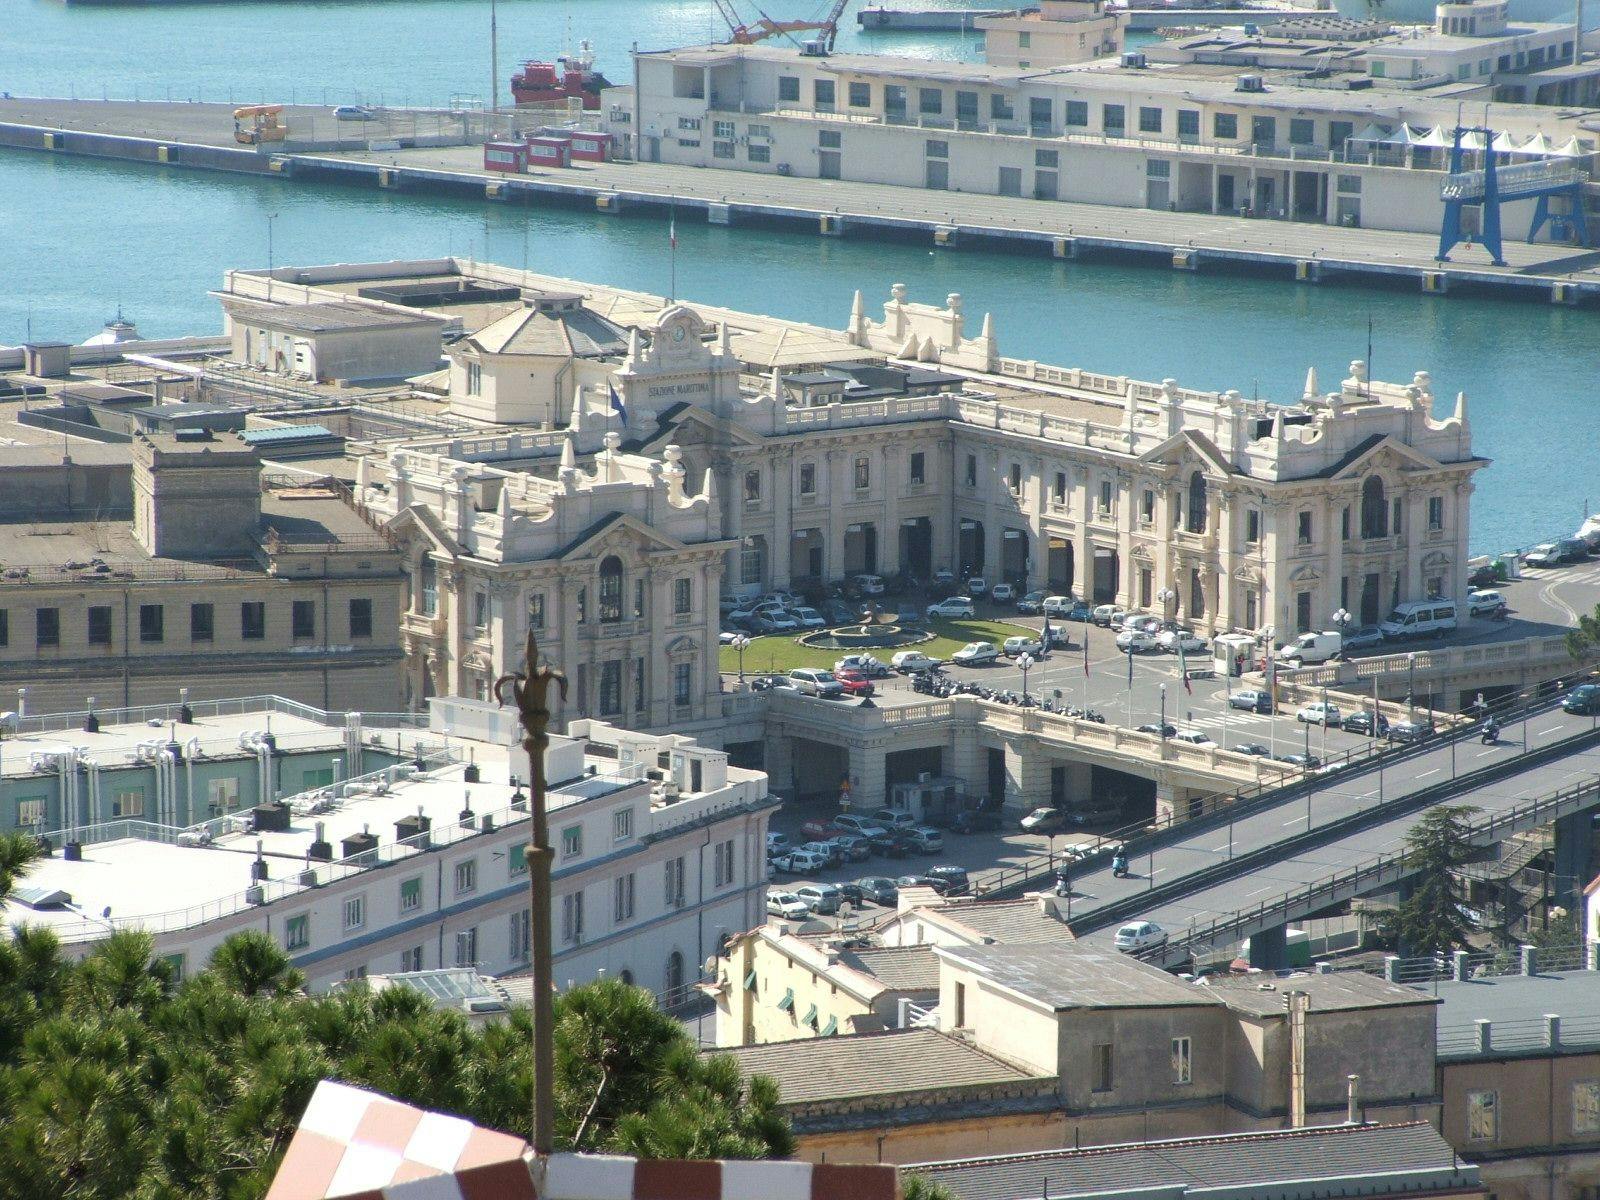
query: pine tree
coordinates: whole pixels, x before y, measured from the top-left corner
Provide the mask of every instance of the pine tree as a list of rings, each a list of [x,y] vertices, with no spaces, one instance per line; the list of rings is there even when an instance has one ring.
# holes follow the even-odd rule
[[[1399,906],[1390,926],[1404,953],[1423,955],[1443,953],[1465,946],[1469,929],[1453,872],[1472,858],[1477,849],[1470,840],[1469,817],[1479,810],[1469,806],[1438,806],[1428,811],[1406,835],[1406,864],[1414,873],[1411,891]]]

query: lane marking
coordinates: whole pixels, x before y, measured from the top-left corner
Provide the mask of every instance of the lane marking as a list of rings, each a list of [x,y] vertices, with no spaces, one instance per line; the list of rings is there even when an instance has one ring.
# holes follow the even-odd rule
[[[1434,768],[1434,769],[1419,774],[1416,778],[1426,778],[1432,775],[1440,773],[1443,768]]]

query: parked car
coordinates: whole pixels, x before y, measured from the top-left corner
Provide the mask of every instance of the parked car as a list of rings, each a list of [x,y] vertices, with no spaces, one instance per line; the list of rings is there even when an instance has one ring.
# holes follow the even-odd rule
[[[770,867],[779,873],[796,874],[807,874],[825,870],[831,865],[827,855],[818,854],[803,847],[784,855],[780,855],[770,860]]]
[[[1007,657],[1015,658],[1025,654],[1037,657],[1042,654],[1044,648],[1042,642],[1038,639],[1026,636],[1014,636],[1006,639],[1002,645],[1002,653]]]
[[[1276,761],[1300,768],[1305,771],[1315,770],[1321,766],[1321,760],[1315,755],[1298,752],[1278,756]]]
[[[936,889],[944,896],[962,896],[969,895],[971,890],[967,871],[960,866],[939,865],[929,868],[926,874],[933,882]]]
[[[762,598],[762,602],[769,602],[786,609],[792,609],[805,604],[805,598],[796,593],[778,590],[766,593]]]
[[[1474,590],[1468,593],[1467,604],[1469,615],[1474,617],[1492,616],[1509,609],[1503,594],[1494,590]]]
[[[823,915],[831,915],[838,912],[840,901],[840,895],[837,888],[830,884],[807,884],[795,889],[795,894],[811,912]]]
[[[931,658],[919,651],[901,651],[894,654],[891,659],[891,665],[894,670],[907,675],[926,670],[932,670],[942,665],[942,660]]]
[[[973,642],[966,645],[951,656],[951,661],[955,664],[963,666],[981,665],[996,662],[1000,656],[999,650],[990,642]]]
[[[944,844],[942,835],[940,831],[930,826],[917,826],[907,831],[907,837],[916,848],[927,853],[936,853],[942,850]]]
[[[925,875],[909,874],[899,877],[895,882],[898,890],[902,890],[913,887],[934,887],[933,881]]]
[[[878,905],[893,906],[898,902],[898,889],[893,878],[878,876],[869,876],[858,880],[858,886],[863,897]]]
[[[835,671],[834,677],[844,690],[845,695],[857,698],[871,697],[875,692],[875,684],[858,671]]]
[[[1108,627],[1115,631],[1121,631],[1124,627],[1126,621],[1131,614],[1123,608],[1117,607],[1112,610],[1108,623]]]
[[[1059,809],[1052,807],[1040,807],[1035,809],[1021,819],[1020,826],[1024,832],[1045,834],[1061,830],[1066,824],[1065,814]]]
[[[859,909],[863,906],[864,894],[862,889],[858,883],[840,882],[833,885],[838,891],[841,903],[846,903]]]
[[[1467,583],[1470,588],[1485,588],[1500,581],[1500,576],[1492,562],[1488,562],[1472,569],[1467,576]]]
[[[810,908],[795,892],[781,890],[768,890],[766,908],[768,914],[788,920],[804,921],[810,914]]]
[[[1269,747],[1260,743],[1239,743],[1232,748],[1233,752],[1243,755],[1255,757],[1270,757]]]
[[[821,698],[832,698],[842,696],[844,692],[843,686],[830,672],[817,668],[795,668],[788,673],[788,677],[802,694]]]
[[[966,809],[956,814],[949,825],[952,831],[965,834],[983,831],[997,831],[1003,827],[999,812],[989,809]]]
[[[1342,719],[1341,728],[1347,732],[1367,736],[1373,736],[1373,713],[1364,709],[1352,712]],[[1390,722],[1380,713],[1376,717],[1377,736],[1385,736],[1389,733]]]
[[[1041,611],[1046,615],[1060,618],[1064,618],[1074,603],[1073,598],[1069,595],[1048,595],[1041,601]]]
[[[1207,646],[1206,640],[1189,630],[1179,629],[1177,630],[1163,630],[1156,636],[1161,650],[1176,654],[1181,648],[1186,655],[1204,652]]]
[[[860,593],[864,596],[879,596],[884,595],[887,589],[884,581],[880,576],[873,574],[862,574],[855,577],[854,582]]]
[[[990,599],[997,604],[1009,604],[1014,602],[1017,596],[1016,588],[1010,583],[1001,582],[994,585],[990,592]]]
[[[1114,945],[1117,950],[1126,953],[1134,953],[1163,946],[1168,940],[1168,933],[1155,923],[1147,921],[1136,921],[1125,924],[1119,928],[1114,938]]]
[[[814,608],[802,606],[794,609],[790,615],[801,628],[808,629],[823,628],[827,626],[827,621],[820,612]]]
[[[1585,544],[1575,539],[1562,539],[1555,542],[1540,544],[1524,555],[1522,560],[1525,565],[1541,568],[1553,568],[1577,561],[1586,556],[1587,549]]]
[[[1375,624],[1361,626],[1353,630],[1347,630],[1342,637],[1341,646],[1341,653],[1347,655],[1352,652],[1371,648],[1382,644],[1384,639],[1381,627]]]
[[[833,664],[834,673],[853,672],[868,678],[880,678],[888,676],[891,672],[891,667],[871,654],[854,654],[844,656]]]
[[[854,834],[842,833],[831,840],[842,849],[842,862],[858,862],[865,861],[872,856],[873,848],[869,838]]]
[[[373,109],[359,105],[341,105],[334,108],[334,118],[339,121],[369,121],[378,119],[377,114]]]
[[[799,630],[800,626],[793,616],[780,611],[772,610],[758,615],[755,619],[756,628],[763,634],[770,635],[793,633]]]
[[[769,832],[766,836],[766,850],[768,858],[781,854],[789,852],[792,848],[789,838],[782,832]]]
[[[841,599],[835,598],[827,601],[823,607],[823,612],[829,625],[835,626],[859,623],[861,614],[857,607]]]
[[[1068,815],[1070,824],[1078,828],[1108,825],[1121,820],[1122,814],[1120,805],[1114,801],[1094,800],[1085,800]]]
[[[926,615],[930,618],[975,618],[975,608],[970,598],[959,596],[953,596],[926,606]]]
[[[1081,600],[1074,600],[1071,605],[1063,615],[1066,620],[1088,623],[1092,620],[1093,608]]]
[[[1455,601],[1435,599],[1424,601],[1408,602],[1398,605],[1380,625],[1384,637],[1389,640],[1422,636],[1442,637],[1458,628],[1458,613]]]
[[[1247,689],[1232,692],[1227,699],[1231,708],[1262,714],[1271,714],[1273,710],[1270,692],[1262,690]]]
[[[831,838],[809,841],[801,846],[801,850],[808,852],[819,857],[829,866],[835,866],[841,864],[844,860],[844,849]]]
[[[844,813],[832,819],[832,827],[840,833],[869,837],[888,832],[883,824],[872,818],[852,813]]]
[[[1148,633],[1159,638],[1164,628],[1162,620],[1157,617],[1149,615],[1130,615],[1124,618],[1122,626],[1123,630],[1130,630]]]
[[[1043,606],[1047,598],[1046,594],[1041,588],[1027,592],[1016,600],[1016,608],[1019,613],[1026,615],[1036,615],[1043,611]]]
[[[1398,743],[1414,743],[1422,741],[1434,732],[1433,724],[1424,721],[1407,720],[1391,722],[1387,736],[1390,741]]]
[[[1567,713],[1579,715],[1593,715],[1600,714],[1600,685],[1590,684],[1582,684],[1572,689],[1562,700],[1561,707]]]
[[[1341,637],[1337,630],[1300,633],[1293,641],[1280,648],[1275,656],[1279,662],[1295,666],[1319,665],[1337,656],[1341,651]]]
[[[1191,728],[1177,730],[1172,736],[1172,740],[1196,746],[1213,746],[1217,743],[1201,730]]]
[[[1177,731],[1175,726],[1170,723],[1154,722],[1144,724],[1137,727],[1137,731],[1154,735],[1164,738],[1173,738]]]
[[[966,581],[965,587],[968,595],[972,597],[980,597],[988,593],[988,582],[983,576],[971,576]]]
[[[871,814],[873,822],[892,832],[904,832],[916,827],[918,823],[915,817],[907,811],[887,808],[880,808]]]
[[[1116,635],[1115,642],[1117,649],[1125,652],[1140,653],[1152,652],[1161,648],[1157,635],[1137,629],[1126,629]]]
[[[1112,622],[1113,615],[1119,611],[1114,604],[1102,604],[1094,607],[1091,612],[1091,619],[1094,624],[1104,627],[1109,627]]]
[[[1338,725],[1341,719],[1341,714],[1337,704],[1319,701],[1304,705],[1296,713],[1297,722],[1322,725]]]
[[[795,683],[785,674],[759,674],[749,677],[749,688],[753,691],[778,690],[796,690]]]

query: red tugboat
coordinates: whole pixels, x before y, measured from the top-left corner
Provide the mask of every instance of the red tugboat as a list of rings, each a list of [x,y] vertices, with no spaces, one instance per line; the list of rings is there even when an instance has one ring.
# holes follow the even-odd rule
[[[511,77],[511,88],[515,103],[521,105],[558,103],[574,97],[581,97],[585,110],[597,110],[600,105],[600,91],[612,85],[594,67],[594,56],[589,43],[584,41],[577,52],[559,56],[554,63],[526,60],[522,69]]]

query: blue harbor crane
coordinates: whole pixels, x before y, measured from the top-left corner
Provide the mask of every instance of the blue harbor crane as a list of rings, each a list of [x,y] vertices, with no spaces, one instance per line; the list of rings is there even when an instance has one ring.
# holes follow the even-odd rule
[[[1449,252],[1463,241],[1462,216],[1464,205],[1481,205],[1482,219],[1478,237],[1497,266],[1506,266],[1502,253],[1501,205],[1529,198],[1537,201],[1527,241],[1532,242],[1548,220],[1556,230],[1568,225],[1578,244],[1589,245],[1583,206],[1584,174],[1569,161],[1551,159],[1497,167],[1494,131],[1488,128],[1456,126],[1451,149],[1449,171],[1440,189],[1444,210],[1437,261],[1449,261]],[[1463,136],[1476,133],[1482,140],[1483,166],[1476,170],[1463,170]],[[1553,215],[1549,209],[1552,197],[1567,196],[1570,211],[1564,216]]]

